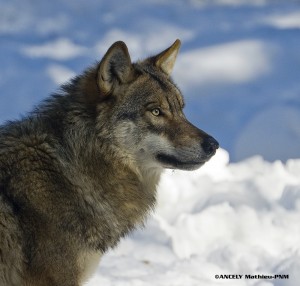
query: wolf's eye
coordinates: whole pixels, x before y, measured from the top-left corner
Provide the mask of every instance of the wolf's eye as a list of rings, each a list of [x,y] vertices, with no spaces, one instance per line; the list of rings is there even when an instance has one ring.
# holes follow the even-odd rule
[[[158,116],[162,113],[161,112],[159,108],[155,108],[151,111],[154,116]]]

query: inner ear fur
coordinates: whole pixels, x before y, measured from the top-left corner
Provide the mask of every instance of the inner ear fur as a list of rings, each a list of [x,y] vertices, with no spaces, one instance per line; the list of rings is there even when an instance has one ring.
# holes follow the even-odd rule
[[[98,68],[97,75],[97,84],[100,90],[103,95],[107,95],[111,93],[116,85],[128,82],[131,79],[133,71],[131,60],[126,44],[122,41],[118,41],[113,44],[108,50],[101,61]]]
[[[176,59],[178,53],[181,45],[181,43],[179,39],[177,39],[171,46],[159,54],[154,57],[154,65],[161,70],[168,76],[170,76],[172,72]]]
[[[123,83],[128,83],[134,80],[139,74],[132,65],[128,49],[125,43],[121,41],[117,41],[111,46],[106,53],[100,63],[86,71],[84,75],[79,80],[80,88],[84,95],[84,100],[89,103],[93,103],[105,99],[110,94],[111,94],[116,86]],[[170,76],[181,44],[180,40],[176,40],[170,47],[153,57],[146,59],[145,62],[152,64],[161,70],[167,75]]]

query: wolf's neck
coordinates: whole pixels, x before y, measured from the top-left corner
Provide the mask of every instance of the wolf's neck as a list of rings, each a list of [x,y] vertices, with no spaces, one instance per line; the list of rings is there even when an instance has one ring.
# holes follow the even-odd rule
[[[154,167],[141,167],[140,170],[143,184],[144,184],[146,188],[147,186],[156,190],[157,186],[158,186],[163,169],[162,168]]]

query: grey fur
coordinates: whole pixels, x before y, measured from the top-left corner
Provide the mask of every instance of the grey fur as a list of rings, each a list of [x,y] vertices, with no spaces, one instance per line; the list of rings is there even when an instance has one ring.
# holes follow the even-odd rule
[[[149,213],[155,205],[156,188],[163,168],[196,169],[213,156],[219,145],[210,136],[195,127],[185,119],[182,110],[184,104],[179,90],[169,78],[180,44],[178,39],[171,47],[158,55],[132,65],[126,45],[122,42],[115,43],[108,51],[102,61],[62,87],[61,92],[50,97],[25,118],[7,123],[0,127],[0,285],[13,286],[80,286],[96,266],[101,255],[117,244],[119,240],[135,228],[142,225]]]

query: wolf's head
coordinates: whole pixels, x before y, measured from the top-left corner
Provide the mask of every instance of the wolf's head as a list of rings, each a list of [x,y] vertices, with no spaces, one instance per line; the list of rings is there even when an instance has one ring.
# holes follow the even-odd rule
[[[132,64],[126,44],[122,42],[115,42],[109,49],[98,66],[97,71],[92,80],[96,79],[98,90],[94,92],[96,97],[101,98],[97,106],[97,116],[99,132],[103,134],[117,146],[125,156],[132,158],[141,165],[152,167],[191,170],[198,168],[206,162],[215,154],[219,143],[211,136],[191,124],[186,118],[183,112],[184,102],[180,91],[173,82],[170,77],[180,46],[180,41],[176,40],[172,46],[157,55]]]

